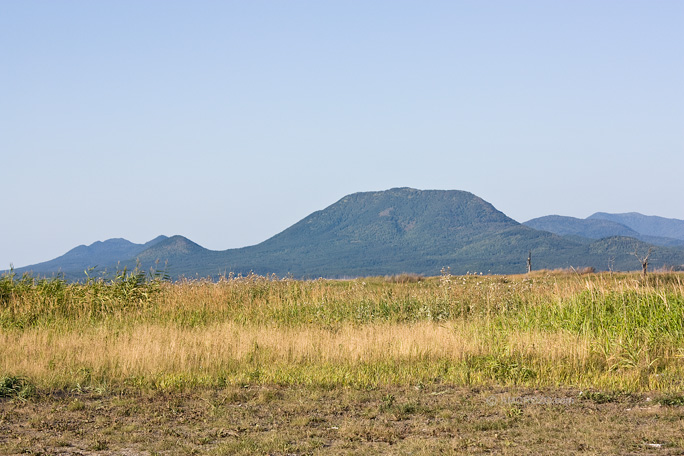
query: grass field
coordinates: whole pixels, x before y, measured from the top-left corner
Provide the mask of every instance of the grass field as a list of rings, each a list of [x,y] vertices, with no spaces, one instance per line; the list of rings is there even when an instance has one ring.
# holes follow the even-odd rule
[[[551,452],[680,454],[684,449],[684,350],[684,275],[672,273],[638,274],[589,274],[543,271],[523,276],[453,276],[447,270],[439,277],[395,276],[338,281],[326,280],[302,281],[255,276],[226,278],[216,283],[198,280],[169,283],[137,273],[122,273],[114,280],[92,279],[80,284],[6,276],[0,280],[0,449],[10,454],[32,449],[61,454],[130,450],[129,454],[186,454],[190,451],[219,454],[401,453],[418,454],[474,452],[537,453],[548,447]],[[584,435],[565,440],[549,426]],[[48,414],[64,425],[46,426]],[[185,450],[174,450],[173,442],[184,442]],[[145,432],[126,431],[127,426],[143,427]],[[539,442],[529,436],[542,431]]]

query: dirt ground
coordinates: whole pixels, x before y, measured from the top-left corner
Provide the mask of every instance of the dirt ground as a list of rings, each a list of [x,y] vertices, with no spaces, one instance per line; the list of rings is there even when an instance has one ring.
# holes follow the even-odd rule
[[[177,455],[200,454],[218,455],[393,454],[561,454],[684,455],[684,405],[670,405],[661,397],[645,395],[613,395],[573,390],[538,390],[505,388],[458,388],[442,385],[425,387],[392,387],[369,390],[252,386],[181,392],[151,392],[129,391],[108,392],[80,391],[39,393],[28,400],[0,398],[0,453],[11,455]]]

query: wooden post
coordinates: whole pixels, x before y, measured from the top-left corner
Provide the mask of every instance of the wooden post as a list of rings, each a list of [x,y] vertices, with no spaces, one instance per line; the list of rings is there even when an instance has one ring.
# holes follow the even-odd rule
[[[527,272],[528,274],[531,273],[532,268],[531,263],[531,252],[530,250],[528,254],[527,265]]]

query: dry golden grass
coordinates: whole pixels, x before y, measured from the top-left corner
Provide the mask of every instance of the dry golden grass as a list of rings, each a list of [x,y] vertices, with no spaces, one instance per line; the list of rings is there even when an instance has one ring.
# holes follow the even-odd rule
[[[310,327],[250,327],[228,322],[194,328],[160,325],[140,325],[113,333],[104,327],[91,328],[77,333],[39,329],[0,334],[0,371],[21,371],[30,376],[37,376],[45,370],[68,373],[88,365],[93,372],[105,372],[120,380],[128,376],[149,375],[156,372],[189,373],[220,370],[230,363],[252,362],[257,355],[263,363],[371,363],[395,360],[408,362],[449,360],[459,362],[470,356],[491,354],[491,338],[482,332],[478,324],[463,324],[420,322],[411,324],[393,324],[345,325],[333,330]],[[509,335],[504,343],[511,353],[542,356],[549,362],[561,362],[570,358],[580,364],[588,362],[591,355],[590,341],[566,334],[523,333]]]
[[[123,384],[159,388],[255,383],[368,386],[449,382],[458,385],[490,384],[542,386],[559,385],[627,390],[680,390],[684,380],[684,287],[681,274],[663,274],[651,276],[539,272],[525,276],[449,276],[411,281],[372,278],[347,281],[314,281],[276,280],[254,276],[217,282],[193,281],[174,284],[99,284],[77,285],[41,283],[8,289],[0,317],[0,375],[26,377],[42,388],[87,387],[104,388]]]

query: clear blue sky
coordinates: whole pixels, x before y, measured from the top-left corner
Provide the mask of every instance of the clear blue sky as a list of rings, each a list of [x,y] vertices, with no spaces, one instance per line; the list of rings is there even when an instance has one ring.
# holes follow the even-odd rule
[[[5,1],[0,1],[0,179],[3,194],[0,227],[0,269],[49,260],[78,245],[120,236],[140,244],[160,234],[181,234],[206,247],[217,250],[256,244],[349,193],[406,186],[424,189],[458,189],[472,192],[520,222],[549,213],[585,217],[597,211],[642,213],[684,219],[684,1],[579,0],[555,1],[351,1],[160,1]]]

